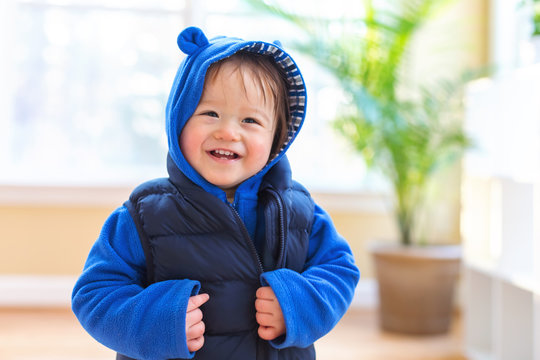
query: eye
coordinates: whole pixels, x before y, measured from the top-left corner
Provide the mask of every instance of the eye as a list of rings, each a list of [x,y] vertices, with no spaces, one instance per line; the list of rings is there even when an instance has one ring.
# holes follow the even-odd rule
[[[260,123],[256,120],[252,118],[246,118],[242,121],[245,123],[254,124],[258,124]]]
[[[211,117],[217,117],[215,118],[219,117],[217,113],[214,111],[207,111],[202,114],[203,115]]]

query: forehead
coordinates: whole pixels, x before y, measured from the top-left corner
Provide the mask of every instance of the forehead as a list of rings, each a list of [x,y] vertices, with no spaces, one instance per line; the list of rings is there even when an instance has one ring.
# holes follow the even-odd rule
[[[267,87],[265,84],[258,81],[251,71],[235,67],[228,64],[225,64],[205,78],[203,97],[209,92],[216,94],[218,93],[227,97],[234,95],[237,96],[239,95],[249,99],[255,100],[254,96],[265,98],[268,91]]]
[[[236,76],[241,80],[242,88],[247,96],[247,89],[253,84],[262,95],[265,103],[270,102],[275,104],[279,96],[285,96],[279,92],[279,85],[271,72],[268,71],[268,60],[264,61],[264,64],[258,63],[256,59],[247,58],[241,57],[233,57],[225,59],[211,65],[207,72],[205,83],[205,87],[208,81],[215,81],[218,75],[229,76]]]

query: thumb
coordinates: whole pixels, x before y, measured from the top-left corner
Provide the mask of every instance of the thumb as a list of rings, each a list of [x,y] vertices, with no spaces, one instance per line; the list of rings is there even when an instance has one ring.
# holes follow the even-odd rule
[[[187,312],[189,312],[200,307],[201,306],[209,300],[209,295],[207,294],[201,294],[190,297],[189,299],[187,308]]]

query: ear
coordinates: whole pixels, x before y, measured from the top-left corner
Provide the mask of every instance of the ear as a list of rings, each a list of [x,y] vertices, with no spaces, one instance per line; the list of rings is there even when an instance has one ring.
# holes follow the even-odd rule
[[[273,40],[273,44],[277,45],[278,47],[283,48],[282,44],[279,40],[275,40],[274,42]]]
[[[179,35],[177,39],[178,46],[185,54],[190,55],[196,52],[201,48],[206,47],[209,43],[207,38],[201,29],[196,27],[188,27],[182,31]]]

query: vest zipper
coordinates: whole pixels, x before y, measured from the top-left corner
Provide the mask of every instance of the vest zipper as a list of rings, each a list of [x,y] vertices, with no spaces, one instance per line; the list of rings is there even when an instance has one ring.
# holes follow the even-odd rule
[[[259,256],[254,243],[250,236],[248,231],[241,218],[238,212],[234,207],[233,205],[229,203],[229,205],[232,210],[234,215],[235,215],[237,222],[241,229],[247,242],[251,252],[258,265],[259,274],[265,273],[264,272],[264,270],[260,256]]]
[[[278,259],[276,259],[276,268],[280,268],[284,266],[283,261],[284,254],[285,250],[285,244],[286,240],[285,235],[285,228],[284,223],[285,217],[284,212],[283,201],[279,193],[272,189],[267,190],[272,194],[276,203],[278,210],[279,232],[279,246],[280,246]]]

